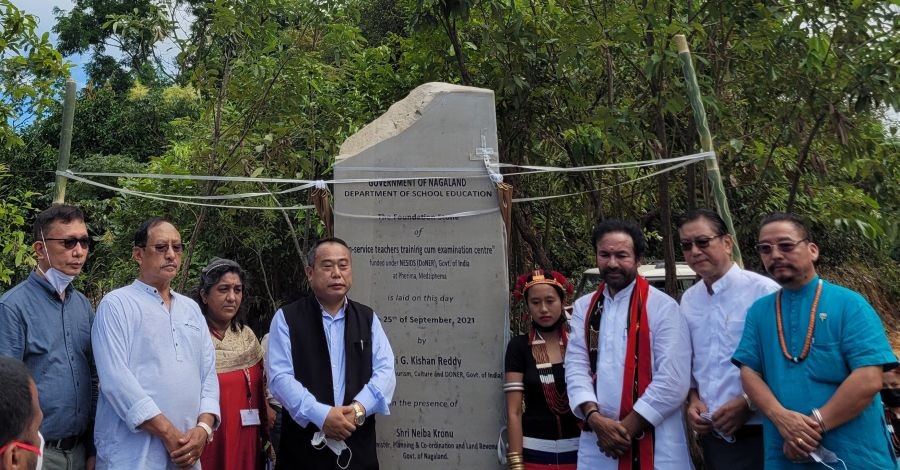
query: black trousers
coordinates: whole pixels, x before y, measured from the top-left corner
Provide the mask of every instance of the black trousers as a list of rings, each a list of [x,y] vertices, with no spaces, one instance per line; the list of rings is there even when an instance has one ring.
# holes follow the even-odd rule
[[[701,437],[700,442],[703,453],[705,470],[762,470],[764,466],[764,451],[762,425],[749,425],[744,427],[737,433],[735,443],[729,443],[711,433]]]
[[[340,470],[338,463],[338,456],[326,446],[321,449],[316,449],[311,446],[312,435],[319,429],[313,424],[308,424],[306,428],[301,428],[290,416],[286,409],[282,414],[282,425],[280,441],[276,462],[276,470]],[[375,420],[370,416],[366,421],[364,425],[357,429],[345,442],[352,452],[352,457],[347,451],[343,452],[340,458],[340,465],[346,465],[348,457],[350,461],[348,470],[379,470],[376,451]]]

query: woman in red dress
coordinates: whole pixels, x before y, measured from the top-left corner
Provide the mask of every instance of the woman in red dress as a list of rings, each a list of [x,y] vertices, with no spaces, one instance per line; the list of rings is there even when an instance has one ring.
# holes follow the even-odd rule
[[[245,285],[244,273],[238,264],[231,260],[215,258],[201,272],[200,283],[194,290],[193,295],[206,319],[216,353],[216,366],[220,389],[220,406],[221,422],[213,437],[213,441],[205,448],[200,460],[204,470],[257,470],[262,469],[261,450],[266,434],[267,415],[262,360],[263,354],[258,340],[250,327],[245,324],[246,309],[241,308]]]

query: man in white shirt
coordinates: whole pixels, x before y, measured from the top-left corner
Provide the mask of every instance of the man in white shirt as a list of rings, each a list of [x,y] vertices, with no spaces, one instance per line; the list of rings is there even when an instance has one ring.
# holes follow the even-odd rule
[[[741,386],[740,373],[731,363],[731,358],[742,336],[747,309],[758,299],[778,289],[778,284],[771,279],[738,267],[732,260],[733,240],[720,216],[714,212],[703,208],[685,213],[677,222],[681,246],[687,263],[703,279],[683,293],[681,309],[689,328],[692,348],[692,382],[688,397],[687,420],[692,430],[699,436],[704,458],[704,467],[713,470],[763,469],[763,432],[761,419]]]
[[[592,237],[602,281],[596,292],[582,297],[575,302],[565,362],[567,388],[572,411],[587,423],[579,444],[578,468],[647,470],[654,469],[686,469],[691,467],[683,424],[682,406],[690,385],[690,338],[677,304],[672,298],[651,286],[636,272],[647,246],[641,230],[633,224],[608,219],[597,226]]]

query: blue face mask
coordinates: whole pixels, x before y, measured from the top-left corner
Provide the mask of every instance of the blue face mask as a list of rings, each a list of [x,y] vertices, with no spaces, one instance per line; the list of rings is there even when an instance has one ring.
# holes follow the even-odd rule
[[[45,253],[47,256],[50,267],[45,271],[41,269],[38,264],[37,269],[44,275],[46,279],[56,291],[60,294],[64,292],[69,284],[73,281],[75,276],[65,274],[53,267],[52,266],[52,262],[43,232],[41,230],[41,235]]]

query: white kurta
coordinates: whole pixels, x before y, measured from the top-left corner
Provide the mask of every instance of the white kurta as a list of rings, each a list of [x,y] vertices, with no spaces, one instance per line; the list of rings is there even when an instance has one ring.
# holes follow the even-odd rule
[[[685,432],[682,409],[690,384],[691,346],[688,330],[677,303],[670,297],[651,286],[647,304],[652,356],[652,381],[634,406],[634,410],[655,427],[655,469],[675,470],[692,468]],[[634,282],[611,298],[607,289],[603,291],[604,311],[601,318],[596,387],[592,383],[584,330],[585,317],[593,293],[580,297],[574,305],[570,336],[565,359],[566,378],[569,400],[576,417],[584,418],[579,406],[586,402],[597,402],[601,415],[618,421],[621,400],[627,339],[625,335],[631,294],[635,286]],[[588,429],[581,436],[578,459],[578,468],[616,470],[619,461],[604,456],[597,445],[596,435]]]

